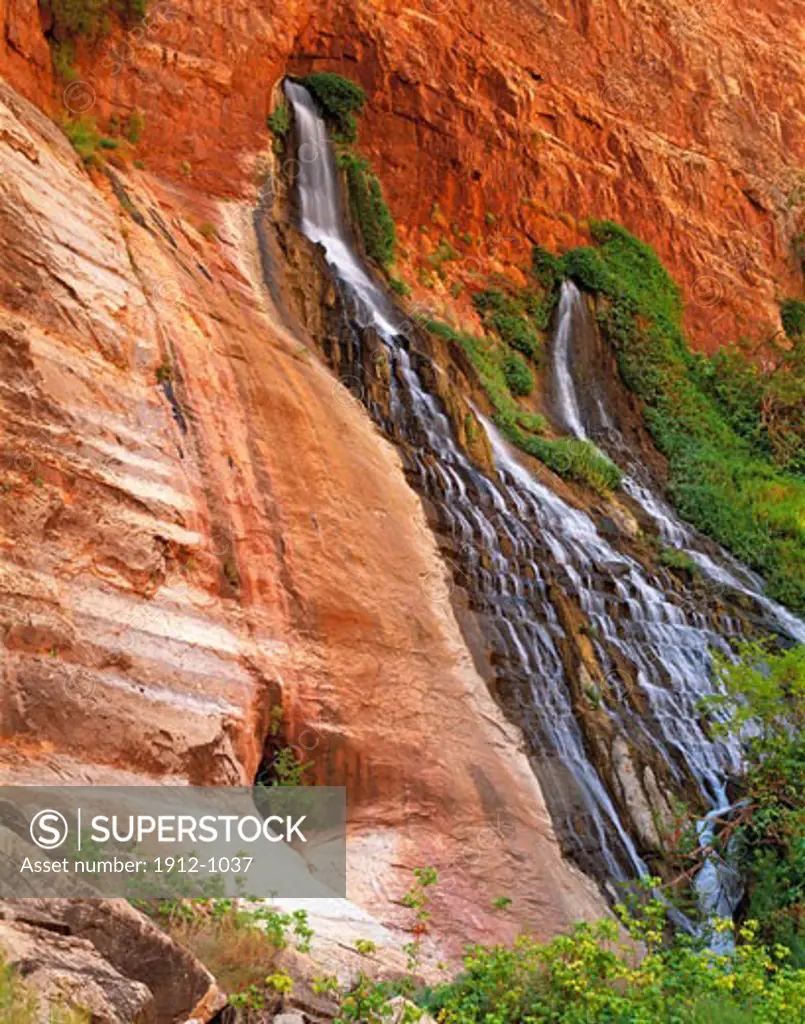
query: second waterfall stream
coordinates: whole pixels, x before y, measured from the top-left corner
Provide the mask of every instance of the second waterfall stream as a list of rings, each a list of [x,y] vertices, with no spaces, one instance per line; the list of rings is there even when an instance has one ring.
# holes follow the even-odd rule
[[[472,611],[483,620],[497,672],[529,743],[529,751],[561,841],[585,869],[607,884],[650,873],[643,851],[655,846],[657,807],[667,807],[666,790],[696,787],[704,807],[714,810],[727,805],[726,778],[738,765],[738,751],[728,743],[710,738],[701,724],[699,702],[711,691],[712,650],[726,651],[737,629],[730,617],[715,618],[664,589],[661,577],[618,548],[587,513],[573,507],[527,470],[492,423],[480,416],[492,445],[497,473],[488,478],[473,465],[456,440],[450,422],[416,370],[398,325],[402,319],[361,261],[346,226],[335,159],[325,125],[309,93],[298,83],[286,82],[299,144],[297,182],[301,231],[321,246],[352,316],[346,327],[354,332],[359,352],[361,328],[373,327],[385,347],[391,369],[389,415],[369,403],[370,413],[399,448],[410,478],[434,511],[434,529],[452,542],[454,576],[470,593]],[[664,542],[688,550],[706,577],[753,600],[767,630],[805,640],[805,624],[763,596],[761,581],[679,521],[641,473],[639,465],[626,465],[625,491],[653,519]],[[564,283],[552,353],[553,385],[559,418],[569,433],[584,439],[588,433],[574,383],[572,351],[574,317],[588,315],[576,286]],[[585,668],[569,664],[566,608],[578,609],[586,624],[586,635],[606,686],[606,694],[579,680]],[[608,753],[606,765],[577,706],[587,686]],[[708,900],[713,909],[726,909],[731,897],[714,886]],[[599,421],[609,421],[605,400],[597,397]]]

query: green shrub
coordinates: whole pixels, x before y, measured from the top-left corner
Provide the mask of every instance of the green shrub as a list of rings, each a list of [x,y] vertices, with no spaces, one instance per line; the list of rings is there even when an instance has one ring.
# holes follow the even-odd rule
[[[495,410],[495,422],[513,444],[542,462],[563,478],[581,483],[604,495],[620,486],[622,471],[590,442],[568,438],[549,440],[539,436],[548,427],[543,416],[520,409],[515,397],[517,385],[525,383],[520,367],[528,374],[530,390],[533,386],[533,378],[524,361],[510,351],[505,345],[489,337],[479,337],[456,331],[444,322],[429,320],[425,325],[430,331],[459,344],[470,360]],[[510,360],[517,360],[516,380],[512,375]]]
[[[503,360],[503,367],[504,375],[510,391],[516,397],[523,397],[531,394],[534,388],[534,378],[525,361],[514,353],[508,353]]]
[[[441,274],[444,263],[458,259],[458,253],[446,237],[442,236],[436,248],[427,258],[430,264],[438,274]]]
[[[290,129],[291,121],[289,104],[281,101],[271,114],[267,117],[267,125],[274,135],[282,139],[284,139]]]
[[[698,573],[698,566],[691,556],[684,551],[674,548],[666,548],[660,552],[659,561],[661,565],[671,569],[684,571],[689,574],[694,575]]]
[[[776,653],[761,643],[743,643],[739,648],[737,662],[719,655],[716,661],[717,675],[724,694],[708,699],[706,706],[721,713],[713,728],[718,735],[733,734],[743,739],[749,769],[741,782],[744,809],[736,821],[728,822],[719,843],[727,857],[736,855],[749,892],[745,913],[758,920],[764,941],[783,944],[791,950],[794,964],[805,968],[805,646]]]
[[[410,296],[411,292],[410,287],[401,279],[393,276],[389,278],[388,284],[394,293],[403,298]]]
[[[622,379],[643,400],[644,418],[658,448],[669,460],[669,493],[681,514],[768,578],[770,593],[799,611],[805,610],[805,480],[781,469],[805,466],[805,425],[800,411],[805,389],[805,350],[795,346],[780,353],[776,370],[764,384],[762,431],[757,438],[756,392],[749,369],[733,381],[728,354],[710,370],[689,350],[681,325],[682,303],[680,291],[652,249],[612,222],[593,222],[591,227],[603,273],[583,255],[585,280],[599,282],[599,321],[606,339],[615,349]],[[564,259],[565,267],[579,267],[571,253]]]
[[[101,136],[96,124],[95,119],[89,116],[84,115],[66,121],[63,126],[65,134],[82,160],[86,163],[97,161],[96,152],[101,143]]]
[[[478,292],[473,297],[473,302],[486,327],[494,331],[506,344],[522,353],[538,364],[543,360],[542,340],[538,331],[548,326],[539,320],[535,322],[529,314],[540,306],[535,300],[532,292],[516,297],[495,289]]]
[[[325,117],[331,122],[341,140],[350,143],[355,141],[357,134],[357,117],[361,112],[366,98],[364,90],[357,84],[342,76],[332,73],[314,73],[303,78],[301,82],[312,94],[321,106]]]
[[[343,147],[339,154],[339,163],[345,170],[350,207],[361,237],[366,255],[384,269],[393,264],[396,246],[396,230],[393,218],[383,196],[380,181],[370,169],[367,160],[350,149]]]
[[[569,251],[565,256],[562,262],[564,276],[573,279],[582,287],[592,292],[606,291],[608,286],[608,274],[606,266],[595,249],[587,247],[581,247]]]
[[[805,302],[794,299],[787,299],[781,303],[780,307],[782,324],[787,336],[792,339],[797,339],[805,336]]]
[[[282,153],[287,135],[290,130],[291,124],[290,108],[285,102],[281,102],[267,118],[267,126],[274,136],[274,151],[278,154]]]
[[[542,286],[547,289],[553,291],[561,281],[564,275],[562,261],[556,256],[537,244],[532,250],[532,272]]]
[[[136,145],[141,139],[145,124],[145,117],[136,107],[129,116],[127,124],[127,139],[132,145]]]
[[[68,83],[76,80],[77,76],[77,72],[74,66],[75,60],[75,48],[71,40],[64,41],[55,41],[51,48],[54,69],[56,76],[63,81]]]
[[[805,1013],[805,973],[786,966],[784,951],[762,947],[751,923],[741,930],[736,948],[728,954],[715,954],[685,935],[668,938],[665,906],[655,900],[633,915],[623,905],[616,910],[633,943],[645,951],[641,957],[619,940],[618,927],[614,919],[575,925],[570,933],[541,944],[528,936],[521,936],[510,946],[471,946],[464,957],[463,970],[453,982],[423,992],[419,1004],[443,1024],[655,1024],[738,1024],[799,1021]],[[721,922],[718,930],[730,930],[729,922]]]
[[[528,433],[543,433],[547,426],[545,419],[538,414],[521,410],[510,390],[502,364],[507,350],[490,336],[480,337],[457,331],[442,321],[428,320],[424,324],[428,330],[459,345],[471,362],[495,410],[495,418],[502,428],[517,430],[521,428]]]
[[[107,34],[111,30],[112,20],[115,16],[126,25],[133,23],[144,17],[147,9],[147,0],[42,0],[42,7],[50,14],[51,20],[49,35],[54,43],[59,44],[72,43],[80,38],[86,38],[92,41]]]

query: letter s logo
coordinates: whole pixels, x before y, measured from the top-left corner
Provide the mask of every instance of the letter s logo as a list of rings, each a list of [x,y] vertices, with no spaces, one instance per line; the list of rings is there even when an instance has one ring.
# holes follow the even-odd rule
[[[60,812],[49,809],[38,812],[32,820],[29,829],[32,840],[39,847],[46,850],[52,850],[62,845],[66,839],[70,828],[65,818]]]

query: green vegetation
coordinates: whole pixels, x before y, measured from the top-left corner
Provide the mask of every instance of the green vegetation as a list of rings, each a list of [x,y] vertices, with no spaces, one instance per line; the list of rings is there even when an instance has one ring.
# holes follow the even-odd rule
[[[754,379],[755,370],[747,365],[735,376],[735,349],[721,354],[709,365],[689,350],[681,327],[682,295],[652,249],[612,222],[593,222],[591,228],[597,247],[574,250],[561,260],[561,271],[598,294],[600,327],[616,352],[623,381],[643,400],[645,420],[658,447],[669,460],[671,496],[681,514],[767,577],[772,595],[800,611],[805,610],[805,479],[795,474],[805,470],[805,428],[801,411],[805,387],[805,351],[800,343],[778,351],[776,366]],[[557,266],[539,249],[535,254],[535,274],[556,281]],[[789,309],[788,326],[793,330],[799,322]]]
[[[132,145],[136,145],[141,139],[143,131],[145,127],[145,117],[136,107],[129,116],[127,124],[126,135],[127,139]]]
[[[522,397],[527,396],[533,391],[535,382],[533,375],[524,360],[515,353],[509,353],[504,356],[502,364],[504,375],[511,394],[516,397]]]
[[[302,953],[309,952],[313,933],[304,910],[286,913],[271,909],[263,899],[252,899],[245,905],[238,900],[222,898],[218,899],[164,899],[142,906],[173,938],[191,951],[212,971],[232,1007],[243,1010],[278,1010],[284,994],[290,991],[293,983],[287,975],[275,969],[278,953],[292,945]]]
[[[79,156],[85,164],[96,164],[100,162],[96,151],[100,148],[102,138],[94,118],[84,115],[66,121],[63,126],[63,130]]]
[[[666,908],[656,900],[634,913],[622,905],[617,912],[628,935],[645,949],[644,957],[637,957],[619,938],[617,923],[610,920],[575,925],[571,933],[543,944],[523,935],[510,946],[473,946],[466,952],[463,971],[455,981],[425,993],[419,1002],[443,1024],[503,1024],[507,1022],[544,1022],[548,1024],[652,1024],[662,1022],[678,1024],[754,1024],[796,1021],[805,1010],[805,973],[786,966],[783,950],[769,950],[758,943],[754,925],[744,926],[733,954],[719,955],[706,951],[684,935],[669,940],[666,930]]]
[[[361,239],[365,255],[387,273],[394,261],[396,246],[396,230],[393,218],[383,196],[381,183],[370,167],[368,161],[354,146],[357,136],[357,118],[363,109],[365,94],[361,87],[348,79],[334,73],[315,73],[300,80],[315,98],[332,130],[339,166],[344,170],[351,213]]]
[[[340,147],[338,155],[339,164],[345,171],[350,207],[361,237],[366,255],[381,267],[387,269],[393,263],[396,245],[396,231],[395,224],[384,198],[379,180],[369,167],[368,161],[348,146]]]
[[[620,485],[623,475],[620,469],[610,460],[591,442],[572,438],[561,438],[552,440],[536,437],[524,437],[509,433],[510,438],[525,451],[544,463],[561,477],[589,486],[602,495],[617,489]]]
[[[495,332],[510,346],[525,355],[539,366],[543,359],[542,342],[539,332],[547,329],[550,318],[550,309],[532,293],[527,292],[517,297],[498,290],[486,290],[473,295],[473,302],[487,329]]]
[[[85,39],[91,43],[108,34],[115,18],[127,27],[145,17],[147,9],[147,0],[40,0],[41,9],[50,16],[50,27],[47,34],[51,44],[55,71],[63,80],[70,81],[75,78],[74,63],[76,42],[80,39]]]
[[[743,736],[748,770],[741,783],[743,802],[737,815],[724,822],[715,845],[726,859],[735,859],[748,888],[745,914],[759,922],[760,934],[767,943],[785,945],[795,965],[805,969],[805,646],[775,653],[761,643],[743,643],[739,649],[740,661],[734,663],[720,656],[717,661],[717,671],[725,693],[708,701],[706,706],[721,713],[713,729],[718,734],[736,733]]]
[[[589,486],[600,493],[605,494],[619,486],[622,476],[621,471],[590,442],[567,438],[547,439],[541,436],[548,427],[543,416],[520,409],[515,396],[517,391],[511,387],[511,358],[519,359],[533,386],[533,379],[524,361],[514,354],[502,339],[493,335],[479,337],[456,331],[444,322],[429,320],[425,325],[427,329],[461,346],[471,362],[495,410],[495,422],[511,442],[546,465],[560,476]]]
[[[787,299],[781,303],[780,309],[783,327],[788,337],[792,339],[799,339],[805,336],[805,302],[794,299]]]
[[[280,102],[273,112],[267,117],[267,126],[274,136],[274,148],[275,152],[280,153],[283,151],[286,139],[291,127],[291,118],[289,105],[284,102]]]
[[[331,122],[337,134],[337,141],[351,144],[357,140],[357,118],[361,112],[366,98],[364,90],[357,84],[342,76],[331,73],[315,73],[301,79],[301,83],[307,88],[319,103],[327,120]]]
[[[440,278],[444,276],[444,263],[451,262],[456,260],[460,257],[458,253],[446,237],[442,235],[436,248],[427,258],[428,262]]]
[[[90,1013],[74,1009],[55,1009],[44,1017],[37,994],[21,979],[17,973],[0,958],[0,1020],[21,1024],[90,1024]]]
[[[426,329],[449,341],[456,342],[469,358],[495,410],[495,420],[507,433],[519,427],[526,431],[541,433],[546,429],[547,423],[541,415],[521,410],[511,393],[503,370],[502,361],[507,351],[495,338],[488,336],[480,337],[457,331],[442,321],[426,320],[424,324]]]
[[[411,292],[410,287],[401,279],[390,275],[388,282],[389,286],[394,293],[403,298],[410,296]]]
[[[683,571],[691,575],[695,575],[699,571],[695,561],[684,551],[674,548],[665,547],[660,551],[659,561],[661,565],[671,569]]]

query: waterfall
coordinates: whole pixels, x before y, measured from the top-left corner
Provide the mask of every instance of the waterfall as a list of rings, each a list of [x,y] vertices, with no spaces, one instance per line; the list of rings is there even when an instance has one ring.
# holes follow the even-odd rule
[[[557,324],[552,348],[553,358],[552,362],[560,415],[566,430],[577,438],[582,439],[586,438],[574,384],[571,363],[571,344],[574,312],[582,301],[580,293],[574,283],[566,280],[562,285],[557,314]]]
[[[707,736],[700,725],[699,701],[711,691],[711,650],[727,651],[733,627],[727,620],[717,630],[704,613],[663,591],[662,580],[611,543],[588,514],[574,508],[529,473],[491,423],[482,419],[494,452],[496,472],[488,478],[471,463],[456,440],[449,419],[427,389],[398,326],[402,318],[362,264],[345,227],[334,158],[323,121],[305,88],[286,82],[286,93],[293,108],[300,152],[297,184],[303,234],[321,245],[349,309],[343,328],[350,340],[350,350],[360,352],[362,328],[375,328],[391,365],[389,413],[368,402],[371,414],[398,447],[410,480],[432,507],[435,531],[449,552],[454,578],[470,595],[472,612],[481,619],[509,700],[515,707],[558,834],[587,870],[605,880],[623,880],[648,872],[623,811],[625,781],[599,771],[586,727],[577,712],[579,685],[568,669],[568,651],[574,649],[560,608],[569,604],[583,612],[589,629],[589,641],[605,683],[597,713],[607,716],[607,733],[620,738],[649,762],[663,760],[669,779],[681,786],[695,783],[710,809],[726,805],[726,777],[741,764],[736,745]],[[586,311],[575,285],[563,286],[553,358],[562,421],[575,436],[586,437],[584,420],[573,381],[572,319]],[[661,512],[673,529],[688,530],[669,510]]]

